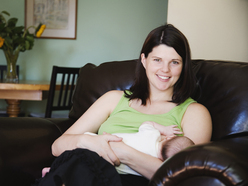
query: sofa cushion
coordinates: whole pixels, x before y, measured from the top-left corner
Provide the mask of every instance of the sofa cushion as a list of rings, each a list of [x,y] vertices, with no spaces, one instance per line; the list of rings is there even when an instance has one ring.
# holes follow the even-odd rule
[[[54,141],[61,135],[61,132],[56,125],[52,122],[48,120],[43,118],[19,117],[14,118],[2,117],[0,123],[0,185],[2,186],[6,185],[11,186],[15,185],[21,186],[25,186],[30,185],[30,183],[41,177],[41,170],[46,166],[50,166],[54,159],[54,157],[51,152],[51,146]]]
[[[79,74],[74,93],[72,102],[73,102],[72,108],[69,114],[69,118],[78,119],[90,106],[94,102],[102,95],[108,91],[113,90],[124,90],[129,88],[132,84],[134,80],[135,70],[136,65],[137,61],[135,60],[129,60],[125,61],[116,61],[103,63],[97,66],[93,64],[87,64],[79,70]]]
[[[198,88],[196,94],[194,98],[200,103],[206,106],[210,112],[212,119],[213,127],[212,140],[220,139],[226,137],[230,135],[247,135],[248,131],[248,67],[248,63],[224,61],[210,60],[193,60],[193,67],[197,77],[198,81]]]

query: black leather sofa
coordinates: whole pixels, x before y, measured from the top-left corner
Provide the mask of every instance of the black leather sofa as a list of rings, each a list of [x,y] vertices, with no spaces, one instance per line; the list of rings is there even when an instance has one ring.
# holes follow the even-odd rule
[[[189,185],[194,186],[199,186],[248,185],[248,63],[220,61],[212,60],[192,60],[193,68],[198,80],[198,87],[195,95],[193,98],[207,107],[211,113],[213,124],[212,142],[204,145],[198,145],[184,150],[165,161],[150,181],[150,185],[183,186]],[[131,60],[127,61],[109,62],[101,64],[97,67],[92,64],[88,64],[81,68],[79,76],[73,97],[73,106],[68,119],[58,119],[30,118],[26,117],[18,118],[0,118],[0,186],[27,186],[34,182],[36,178],[41,177],[41,172],[42,168],[50,165],[54,159],[51,153],[51,145],[55,139],[59,137],[62,133],[78,119],[97,98],[107,91],[114,89],[122,90],[129,88],[134,79],[136,60]]]

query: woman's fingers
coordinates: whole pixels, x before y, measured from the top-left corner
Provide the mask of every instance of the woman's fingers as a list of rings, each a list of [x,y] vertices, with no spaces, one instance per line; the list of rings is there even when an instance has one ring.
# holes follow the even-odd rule
[[[116,159],[112,157],[110,156],[112,155],[106,154],[100,157],[104,158],[106,161],[107,161],[113,165],[117,164],[118,163],[118,159]]]
[[[112,164],[116,165],[117,167],[120,163],[120,162],[118,158],[109,145],[108,143],[108,148],[106,152],[107,152],[105,157],[107,161],[108,161]],[[104,136],[105,140],[109,143],[110,142],[118,142],[122,141],[122,138],[118,137],[119,136],[109,134],[104,132],[105,133]]]
[[[119,165],[120,163],[119,159],[118,158],[115,154],[113,150],[111,148],[109,144],[109,142],[117,142],[122,141],[122,138],[120,138],[116,136],[108,134],[102,135],[94,135],[84,134],[85,137],[82,139],[89,141],[88,145],[86,146],[78,147],[81,148],[86,148],[97,153],[100,156],[113,165]]]
[[[113,162],[115,166],[119,166],[120,165],[120,161],[118,157],[116,155],[110,147],[112,153],[109,153],[108,156],[112,162]],[[122,138],[115,135],[108,134],[107,137],[108,135],[108,142],[118,142],[122,141]]]
[[[112,150],[110,150],[114,153],[110,153],[109,152],[108,157],[112,163],[110,163],[116,166],[119,166],[120,164],[120,160],[119,159]]]
[[[106,138],[108,142],[117,142],[122,141],[122,138],[115,135],[110,134],[105,132],[103,132],[103,133]]]

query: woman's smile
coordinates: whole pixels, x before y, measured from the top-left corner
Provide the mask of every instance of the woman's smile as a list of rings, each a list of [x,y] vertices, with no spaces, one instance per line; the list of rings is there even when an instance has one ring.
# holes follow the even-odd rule
[[[167,80],[171,77],[167,76],[157,75],[160,79],[165,80]]]

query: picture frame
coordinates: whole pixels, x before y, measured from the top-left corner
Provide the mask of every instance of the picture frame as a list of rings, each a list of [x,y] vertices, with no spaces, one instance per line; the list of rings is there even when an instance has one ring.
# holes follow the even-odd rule
[[[46,28],[40,38],[57,39],[76,39],[77,21],[77,0],[52,1],[42,0],[25,0],[25,28],[32,26],[37,26],[41,23],[46,25]],[[30,32],[35,31],[34,27],[29,29]]]

